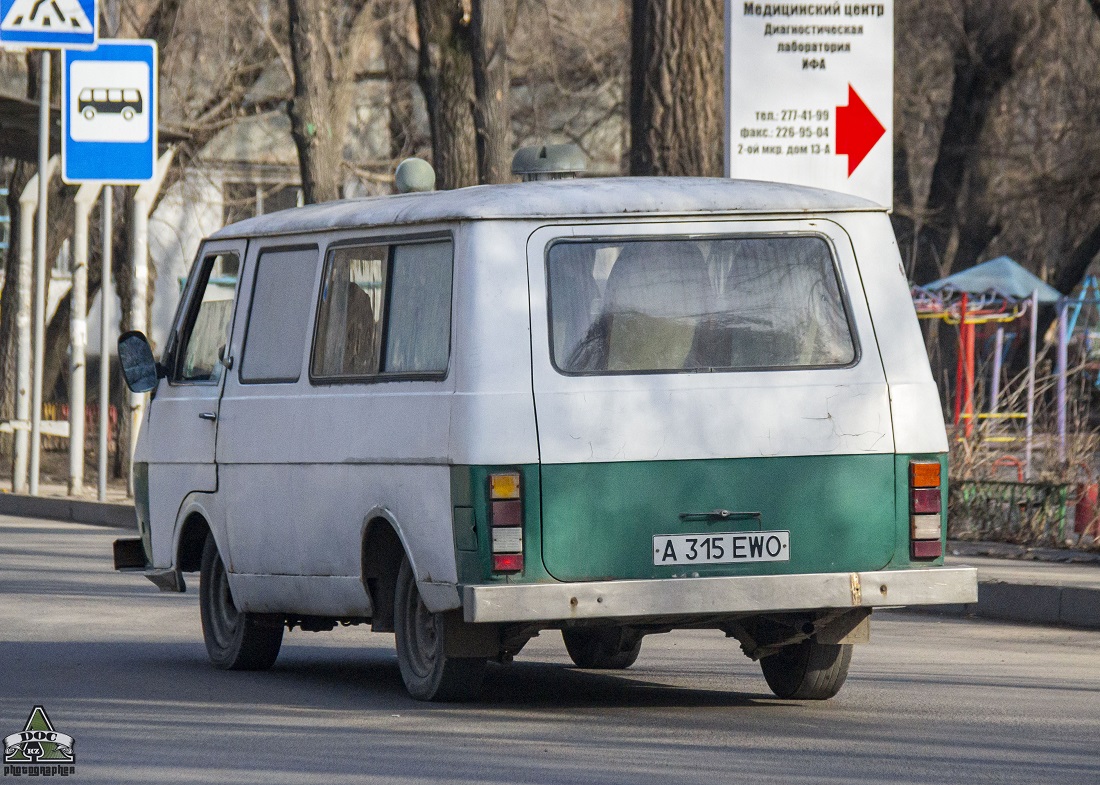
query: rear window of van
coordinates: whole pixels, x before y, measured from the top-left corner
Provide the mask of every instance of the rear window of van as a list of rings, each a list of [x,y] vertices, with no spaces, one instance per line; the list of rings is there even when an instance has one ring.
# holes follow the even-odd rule
[[[845,366],[856,361],[857,351],[830,245],[818,236],[787,236],[708,239],[602,240],[558,241],[549,248],[547,262],[552,360],[557,369],[568,374],[758,370]]]

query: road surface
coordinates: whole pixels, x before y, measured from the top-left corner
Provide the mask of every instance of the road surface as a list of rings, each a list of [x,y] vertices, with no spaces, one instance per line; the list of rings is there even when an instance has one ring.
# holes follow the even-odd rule
[[[410,700],[403,692],[390,634],[375,634],[360,626],[327,633],[288,633],[279,660],[268,673],[225,673],[208,666],[198,617],[196,578],[187,594],[162,594],[143,578],[112,573],[110,543],[121,531],[0,516],[0,737],[21,731],[34,705],[43,705],[56,729],[75,738],[76,770],[69,782],[152,783],[624,783],[1060,783],[1100,783],[1100,633],[894,613],[875,614],[871,644],[856,649],[848,682],[838,698],[820,704],[774,700],[756,666],[718,632],[684,632],[648,637],[637,665],[622,674],[572,669],[558,633],[546,632],[531,642],[511,666],[491,666],[483,701],[465,705],[431,705]]]

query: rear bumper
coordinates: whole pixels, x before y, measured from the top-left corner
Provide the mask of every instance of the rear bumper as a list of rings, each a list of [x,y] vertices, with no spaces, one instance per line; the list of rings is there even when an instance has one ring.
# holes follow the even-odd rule
[[[681,616],[703,616],[767,612],[972,603],[977,601],[977,572],[973,567],[943,567],[920,569],[866,572],[610,581],[578,583],[480,585],[463,587],[463,618],[469,623],[496,623]]]

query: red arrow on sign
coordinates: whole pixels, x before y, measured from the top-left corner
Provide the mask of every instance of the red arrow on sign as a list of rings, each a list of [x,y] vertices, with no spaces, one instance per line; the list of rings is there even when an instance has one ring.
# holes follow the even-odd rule
[[[885,128],[868,108],[850,84],[848,106],[838,106],[836,112],[837,123],[836,136],[836,154],[848,156],[848,172],[850,177],[856,169],[885,133]]]

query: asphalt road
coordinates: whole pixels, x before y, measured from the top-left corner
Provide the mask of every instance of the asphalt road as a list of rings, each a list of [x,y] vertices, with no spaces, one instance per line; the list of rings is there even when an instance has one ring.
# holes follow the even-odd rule
[[[274,670],[259,675],[215,671],[206,663],[194,587],[185,595],[161,594],[144,579],[111,572],[110,541],[120,533],[84,526],[0,517],[0,737],[22,730],[33,705],[43,705],[57,730],[75,737],[76,771],[69,782],[152,783],[680,783],[1100,783],[1100,633],[949,619],[915,614],[875,614],[871,645],[857,648],[848,682],[838,698],[821,704],[772,699],[756,666],[718,633],[675,633],[647,638],[637,665],[619,675],[570,668],[558,633],[543,633],[508,667],[492,666],[482,702],[458,706],[422,704],[407,698],[401,685],[391,636],[356,627],[328,633],[289,633]]]

